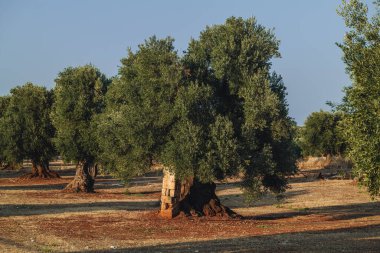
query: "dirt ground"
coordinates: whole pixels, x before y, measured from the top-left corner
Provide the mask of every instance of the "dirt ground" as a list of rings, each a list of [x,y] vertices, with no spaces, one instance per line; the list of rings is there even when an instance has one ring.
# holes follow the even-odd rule
[[[218,183],[218,194],[224,204],[243,216],[243,219],[203,218],[188,218],[181,216],[168,221],[157,216],[162,178],[160,172],[154,172],[132,180],[127,190],[120,181],[107,176],[97,177],[95,194],[81,194],[65,193],[61,191],[74,175],[74,169],[61,168],[58,166],[56,171],[62,175],[62,179],[46,180],[20,181],[15,178],[26,171],[14,171],[0,170],[0,252],[380,252],[380,201],[371,200],[364,189],[360,189],[352,179],[317,179],[321,169],[303,169],[300,174],[290,179],[291,187],[280,202],[269,194],[249,207],[245,202],[241,191],[235,182]]]

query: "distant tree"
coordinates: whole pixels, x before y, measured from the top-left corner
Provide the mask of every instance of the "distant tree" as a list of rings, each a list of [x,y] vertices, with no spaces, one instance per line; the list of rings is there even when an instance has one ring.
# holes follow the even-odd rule
[[[5,154],[6,152],[6,145],[7,145],[6,141],[5,130],[3,132],[0,128],[0,168],[7,169],[11,168],[12,169],[18,169],[22,168],[22,161],[18,162],[12,161],[8,161]],[[3,117],[5,114],[10,100],[10,96],[1,96],[0,99],[0,126],[2,125],[1,121],[4,120]]]
[[[52,139],[54,135],[54,130],[50,118],[50,112],[53,100],[52,93],[43,87],[36,86],[31,83],[28,83],[23,86],[12,89],[10,97],[3,98],[0,107],[7,107],[2,113],[0,124],[2,144],[2,155],[7,162],[12,163],[21,163],[23,159],[30,159],[32,164],[32,172],[24,177],[32,178],[36,177],[43,178],[50,178],[59,177],[57,173],[49,170],[49,161],[54,154],[54,147],[52,143]]]
[[[54,91],[55,95],[55,101],[52,114],[53,123],[57,130],[56,136],[54,140],[58,150],[64,159],[77,162],[76,174],[73,180],[66,188],[67,190],[87,192],[94,192],[94,178],[96,171],[98,152],[99,149],[96,136],[96,116],[104,110],[104,96],[110,81],[97,69],[90,65],[85,65],[77,68],[70,67],[59,73],[57,79],[55,80],[56,84]]]
[[[372,19],[368,18],[368,7],[361,1],[357,0],[343,1],[343,2],[338,12],[343,18],[348,29],[345,36],[342,44],[338,44],[343,52],[343,59],[346,66],[346,70],[350,76],[352,83],[351,87],[346,88],[346,95],[344,101],[344,107],[348,115],[344,123],[344,131],[347,139],[350,146],[349,155],[354,164],[354,171],[363,184],[367,187],[370,194],[375,196],[380,194],[380,153],[378,152],[380,148],[380,116],[379,112],[380,104],[380,10],[380,1],[375,1],[376,11]]]
[[[179,59],[170,38],[159,40],[154,37],[142,44],[136,52],[129,51],[127,58],[123,59],[118,78],[114,80],[107,95],[107,109],[100,121],[99,128],[104,157],[110,169],[126,177],[130,177],[148,170],[154,161],[164,164],[168,168],[174,171],[179,179],[194,177],[194,181],[187,205],[201,214],[214,214],[228,210],[222,206],[215,194],[215,180],[244,173],[243,187],[253,196],[267,189],[277,192],[285,191],[287,184],[286,176],[295,172],[295,158],[293,140],[294,122],[288,115],[285,87],[280,76],[270,73],[270,59],[279,55],[278,42],[271,31],[257,24],[254,19],[229,18],[225,24],[209,27],[202,32],[199,40],[192,40],[183,59]]]
[[[322,111],[311,113],[306,120],[304,127],[300,131],[300,143],[302,150],[303,155],[305,156],[309,155],[314,156],[338,155],[342,155],[346,149],[347,146],[342,134],[340,127],[340,123],[343,118],[343,114],[338,112],[333,113],[331,112]]]
[[[6,138],[1,128],[0,130],[0,167],[7,166],[6,158],[5,157],[5,152],[6,142],[5,140]],[[10,97],[11,96],[0,96],[0,128],[3,124],[2,121],[7,109],[9,103]]]

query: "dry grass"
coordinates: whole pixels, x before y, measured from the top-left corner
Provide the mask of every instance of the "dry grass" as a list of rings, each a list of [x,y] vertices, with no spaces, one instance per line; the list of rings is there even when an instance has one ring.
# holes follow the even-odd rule
[[[325,178],[348,179],[353,179],[352,170],[352,162],[347,158],[339,156],[328,156],[326,157],[307,157],[298,161],[298,168],[300,169],[300,173],[308,173],[317,170],[320,174],[317,175],[321,178]]]
[[[0,252],[195,252],[321,252],[380,252],[380,205],[378,201],[371,200],[364,190],[358,188],[353,180],[320,180],[315,177],[326,168],[309,168],[300,170],[304,173],[291,178],[291,187],[283,201],[279,202],[270,194],[250,206],[245,205],[241,189],[233,182],[218,185],[218,193],[223,203],[244,216],[242,220],[208,219],[203,218],[191,219],[180,217],[170,220],[161,219],[157,215],[160,193],[161,175],[157,172],[133,180],[128,195],[120,182],[109,177],[100,177],[96,183],[97,194],[76,194],[62,193],[61,189],[73,176],[73,170],[62,171],[63,178],[59,180],[15,181],[14,177],[23,172],[0,172]]]
[[[338,169],[349,170],[352,168],[352,164],[350,160],[346,158],[339,156],[314,157],[309,157],[304,158],[298,161],[298,168],[303,170],[306,169],[321,169],[325,168]]]

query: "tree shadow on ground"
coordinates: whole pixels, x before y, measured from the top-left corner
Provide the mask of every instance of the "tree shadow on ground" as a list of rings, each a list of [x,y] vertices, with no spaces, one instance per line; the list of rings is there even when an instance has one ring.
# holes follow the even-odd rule
[[[329,216],[331,220],[349,220],[374,216],[378,216],[380,208],[380,202],[370,202],[366,203],[354,204],[347,205],[327,206],[323,207],[309,208],[302,208],[294,211],[277,213],[273,214],[269,214],[254,216],[246,216],[242,219],[251,220],[274,220],[310,215],[318,215]]]
[[[47,214],[56,214],[72,212],[91,212],[95,211],[116,210],[136,211],[137,210],[141,211],[152,210],[158,210],[159,205],[159,201],[123,201],[111,202],[82,203],[56,204],[22,204],[24,205],[8,204],[0,205],[0,217],[25,216]]]
[[[12,190],[29,191],[27,190],[34,191],[38,191],[59,190],[63,190],[67,186],[68,182],[67,180],[55,179],[41,179],[37,182],[41,183],[41,180],[45,180],[47,184],[34,184],[33,180],[23,180],[15,183],[11,185],[6,185],[0,186],[0,190]],[[108,189],[125,188],[124,184],[122,184],[120,180],[114,179],[105,181],[103,180],[96,180],[94,188],[97,189]]]
[[[199,241],[193,241],[153,246],[146,246],[129,248],[79,251],[78,252],[175,252],[180,252],[184,253],[193,252],[356,252],[380,252],[380,225],[368,225],[370,226],[323,230],[314,230],[302,232],[295,232],[271,235],[264,235],[223,239]]]
[[[245,202],[244,194],[243,193],[231,194],[217,194],[222,203],[230,208],[254,207],[261,207],[280,204],[282,203],[281,200],[276,200],[275,194],[267,193],[265,196],[258,200],[253,202],[254,203]],[[284,199],[289,200],[300,195],[308,194],[310,192],[307,190],[293,190],[295,191],[290,191],[285,193],[284,195]]]
[[[60,190],[64,189],[67,184],[67,182],[63,183],[58,183],[52,184],[51,182],[53,181],[50,181],[49,184],[45,184],[39,185],[41,184],[32,185],[34,184],[28,185],[23,184],[19,185],[12,185],[0,186],[0,190],[19,190],[23,191],[32,190],[39,190],[37,191],[44,190]]]
[[[226,190],[236,188],[241,186],[241,183],[239,182],[226,182],[228,183],[222,182],[217,182],[216,185],[218,190]]]
[[[323,167],[325,168],[306,169],[308,170],[300,169],[299,169],[297,173],[293,176],[289,177],[289,183],[304,183],[317,181],[324,180],[351,180],[353,179],[352,175],[348,177],[349,176],[344,174],[346,173],[350,174],[352,173],[352,169],[343,169],[337,168]]]
[[[138,177],[131,179],[128,183],[128,187],[140,186],[144,186],[155,183],[161,183],[162,181],[162,177],[158,176],[157,177],[149,176],[146,176],[142,177]]]
[[[0,170],[0,179],[16,179],[22,176],[31,172],[32,168],[29,166],[25,166],[20,169],[6,169]],[[74,176],[75,174],[75,168],[68,168],[60,169],[62,168],[55,166],[53,166],[49,169],[57,173],[62,177],[67,176]]]
[[[40,184],[34,184],[33,178],[32,180],[23,180],[12,182],[11,185],[6,185],[0,186],[0,190],[25,190],[23,191],[32,190],[63,190],[68,183],[68,178],[64,178],[66,179],[38,179]],[[98,189],[109,189],[126,188],[125,184],[120,180],[107,175],[108,176],[100,176],[96,177],[95,182],[95,191]],[[162,182],[162,177],[152,177],[154,176],[146,177],[137,177],[130,180],[128,187],[143,186],[160,183]],[[42,180],[46,181],[46,184],[41,184]],[[62,181],[66,181],[63,184]]]
[[[19,177],[27,173],[30,173],[31,171],[31,169],[29,169],[23,168],[18,170],[12,169],[4,169],[0,170],[0,179],[10,179]]]

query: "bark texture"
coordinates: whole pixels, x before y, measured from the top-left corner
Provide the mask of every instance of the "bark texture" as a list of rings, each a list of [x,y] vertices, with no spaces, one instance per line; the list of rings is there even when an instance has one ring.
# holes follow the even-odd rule
[[[49,169],[49,163],[47,162],[40,162],[32,161],[32,172],[25,175],[21,176],[21,178],[29,179],[36,178],[60,178],[59,174]]]
[[[185,198],[180,202],[180,210],[184,212],[188,216],[194,215],[203,216],[220,216],[237,217],[241,217],[229,208],[221,204],[221,203],[215,192],[216,188],[216,184],[212,182],[213,183],[202,183],[196,180],[194,180],[189,192]]]
[[[94,187],[95,179],[94,179],[97,173],[97,166],[91,163],[85,162],[81,162],[77,164],[76,173],[74,179],[67,185],[65,189],[66,191],[77,192],[81,192],[90,193],[94,192]]]

